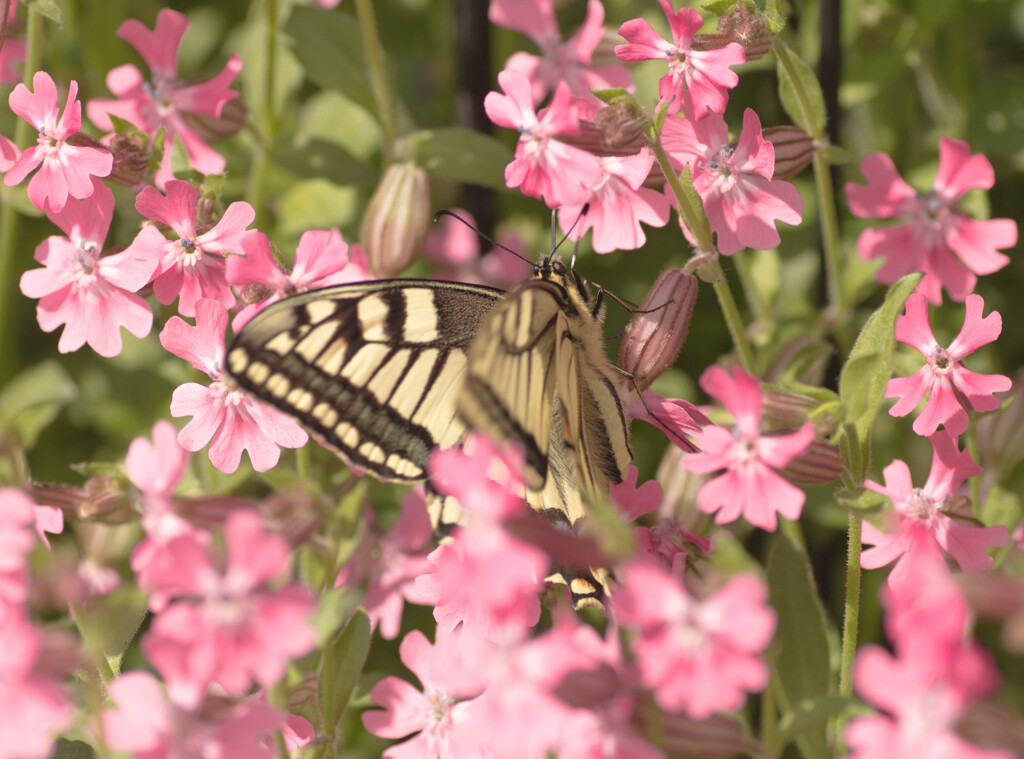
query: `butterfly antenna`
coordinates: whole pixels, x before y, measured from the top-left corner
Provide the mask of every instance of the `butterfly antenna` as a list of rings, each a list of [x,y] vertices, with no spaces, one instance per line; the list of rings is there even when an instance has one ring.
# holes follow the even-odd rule
[[[532,266],[533,262],[514,250],[504,245],[485,234],[472,224],[455,213],[447,209],[443,209],[436,212],[433,218],[433,222],[437,223],[442,216],[448,216],[455,219],[475,232],[482,238],[490,243],[494,246],[514,255]]]

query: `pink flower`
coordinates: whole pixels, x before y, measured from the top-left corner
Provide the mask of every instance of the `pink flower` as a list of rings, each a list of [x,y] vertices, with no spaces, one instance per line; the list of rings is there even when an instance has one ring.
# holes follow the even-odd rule
[[[767,604],[767,589],[763,581],[753,575],[739,575],[705,599],[699,601],[690,595],[680,581],[655,564],[644,561],[633,561],[621,572],[622,585],[613,598],[613,611],[619,624],[636,629],[638,633],[632,644],[642,684],[654,691],[654,699],[664,710],[672,712],[684,711],[695,720],[705,719],[717,711],[733,711],[743,706],[747,692],[761,691],[768,683],[768,668],[760,655],[771,641],[776,625],[775,613]]]
[[[628,469],[626,479],[621,483],[613,484],[610,489],[610,498],[618,507],[629,521],[634,521],[656,510],[662,501],[663,493],[661,484],[655,480],[650,480],[638,487],[638,469],[631,464]]]
[[[920,194],[900,178],[891,159],[883,153],[868,155],[859,166],[867,181],[866,185],[848,183],[845,188],[852,214],[859,217],[896,219],[910,217],[910,221],[890,227],[866,229],[858,238],[858,251],[864,260],[884,257],[887,261],[876,273],[876,279],[883,284],[890,284],[909,272],[923,272],[925,276],[916,289],[935,305],[941,304],[943,287],[954,301],[963,301],[974,289],[978,276],[992,273],[1004,267],[1010,260],[997,249],[1013,247],[1017,242],[1017,224],[1011,219],[978,220],[967,216],[958,203],[970,190],[989,189],[994,185],[994,169],[982,154],[971,156],[968,143],[943,137],[939,140],[939,170],[933,187],[928,193]]]
[[[645,421],[662,430],[673,444],[686,452],[695,452],[699,448],[692,442],[703,428],[711,424],[710,420],[693,404],[683,399],[666,398],[650,390],[644,391],[642,401],[637,395],[631,383],[627,383],[625,390],[620,387],[621,396],[630,401],[625,409],[628,418]]]
[[[510,466],[505,483],[496,482],[487,475],[499,462],[494,448],[484,437],[474,435],[465,450],[451,449],[436,451],[429,463],[430,478],[440,494],[455,496],[465,511],[465,524],[456,529],[453,543],[439,546],[428,558],[433,570],[416,578],[415,591],[425,602],[435,604],[434,615],[440,629],[452,631],[461,623],[466,630],[493,639],[499,639],[536,624],[540,613],[538,594],[549,563],[542,552],[511,537],[502,527],[502,519],[522,514],[527,507],[516,494],[522,486],[516,462],[503,461]]]
[[[850,759],[915,759],[926,756],[947,759],[1011,759],[1011,752],[980,749],[966,742],[954,729],[971,706],[998,686],[998,676],[990,658],[968,634],[969,609],[939,553],[933,550],[906,557],[908,578],[903,592],[883,591],[887,634],[896,651],[894,655],[875,645],[862,646],[853,664],[853,684],[860,696],[884,713],[854,719],[847,727],[845,739],[853,751]]]
[[[29,199],[41,212],[49,208],[59,212],[64,206],[69,196],[79,199],[88,198],[93,192],[92,175],[103,177],[111,172],[113,156],[106,150],[69,144],[66,140],[79,132],[81,127],[81,103],[77,101],[78,86],[76,81],[71,82],[63,115],[59,114],[57,103],[57,89],[53,80],[46,72],[35,72],[33,79],[34,93],[22,84],[18,84],[9,97],[10,109],[34,126],[39,133],[37,145],[25,150],[4,177],[6,186],[18,185],[35,167],[42,167],[29,183],[27,190]]]
[[[907,300],[905,314],[898,317],[896,325],[896,339],[913,347],[926,358],[926,363],[912,376],[892,379],[887,384],[885,398],[900,398],[888,413],[895,417],[907,416],[929,392],[928,402],[913,424],[914,433],[924,436],[932,435],[941,424],[952,436],[958,436],[967,430],[969,419],[960,399],[965,399],[975,411],[991,411],[1000,407],[1000,401],[992,393],[1009,390],[1012,384],[1010,379],[1002,375],[981,375],[965,368],[961,360],[982,346],[994,341],[1001,333],[1002,319],[997,311],[982,319],[984,300],[977,294],[966,295],[965,319],[961,331],[947,349],[942,348],[936,340],[930,327],[927,301],[924,295],[914,292]]]
[[[549,107],[536,114],[534,107],[529,80],[519,72],[506,70],[498,74],[498,82],[505,94],[489,92],[484,104],[488,116],[495,124],[516,130],[521,134],[514,159],[505,169],[506,184],[511,188],[519,187],[529,197],[541,198],[551,207],[585,202],[589,188],[598,185],[602,177],[602,169],[596,156],[558,140],[556,136],[574,134],[579,131],[579,117],[566,84],[558,84]]]
[[[655,160],[649,149],[643,148],[639,154],[626,156],[607,156],[599,158],[603,172],[601,180],[595,185],[588,188],[589,212],[575,223],[583,208],[583,203],[563,205],[559,216],[560,227],[566,234],[575,222],[570,239],[579,240],[589,228],[594,230],[592,245],[596,253],[606,253],[618,250],[636,250],[647,242],[640,222],[656,227],[664,226],[670,217],[670,205],[664,193],[642,186]]]
[[[709,50],[696,50],[692,48],[693,39],[704,23],[699,13],[691,8],[683,8],[674,13],[670,0],[659,0],[668,20],[674,40],[670,43],[657,34],[645,19],[633,19],[620,26],[619,33],[629,44],[615,46],[615,54],[621,61],[634,62],[652,59],[665,59],[670,70],[659,82],[660,104],[667,104],[671,112],[677,111],[688,98],[692,102],[696,119],[703,120],[709,112],[719,114],[724,113],[728,100],[727,90],[737,86],[739,76],[729,68],[744,63],[746,59],[744,48],[734,41],[721,48]]]
[[[204,298],[196,303],[196,326],[190,326],[179,317],[172,317],[159,336],[165,349],[191,363],[193,367],[208,374],[213,381],[207,388],[192,382],[178,387],[172,395],[171,415],[195,417],[178,433],[178,442],[186,450],[196,452],[212,441],[209,456],[214,465],[223,472],[237,471],[243,449],[247,451],[256,471],[266,471],[277,464],[280,454],[279,447],[298,448],[308,442],[308,435],[293,421],[281,412],[263,405],[240,390],[230,389],[221,377],[224,358],[224,332],[227,325],[227,313],[222,304]]]
[[[992,566],[993,561],[985,549],[1007,544],[1009,536],[1005,526],[978,527],[964,520],[974,521],[969,504],[958,498],[958,491],[965,480],[982,472],[967,450],[960,451],[954,438],[943,432],[928,437],[934,449],[929,478],[923,488],[914,488],[907,463],[897,459],[883,470],[885,486],[867,480],[865,487],[891,499],[894,509],[888,516],[888,531],[883,532],[866,521],[863,526],[862,541],[875,546],[862,554],[861,565],[869,569],[878,568],[917,551],[932,548],[937,544],[954,558],[965,573],[978,572]],[[889,576],[889,585],[895,589],[905,588],[908,580],[901,558]]]
[[[344,241],[337,228],[330,230],[310,230],[303,233],[296,249],[293,270],[289,273],[275,261],[268,237],[254,229],[241,235],[240,249],[244,256],[229,256],[226,263],[226,280],[236,288],[254,287],[269,288],[273,291],[269,297],[247,305],[233,319],[232,328],[236,333],[256,314],[272,303],[288,295],[344,283],[362,281],[372,278],[363,260],[350,260],[348,244]]]
[[[53,755],[54,736],[70,727],[74,720],[75,713],[68,697],[53,674],[46,671],[43,647],[42,634],[30,625],[21,608],[0,608],[0,759],[34,759]]]
[[[23,36],[15,36],[14,29],[17,16],[17,0],[11,0],[8,6],[7,25],[5,36],[2,47],[0,47],[0,83],[11,85],[19,83],[22,78],[21,69],[25,60],[26,50],[26,42]]]
[[[11,140],[0,134],[0,172],[6,172],[16,164],[21,154],[20,150],[17,147]],[[4,49],[7,48],[5,43]]]
[[[0,488],[0,620],[6,612],[6,609],[24,603],[28,596],[28,577],[27,556],[35,545],[35,539],[31,527],[34,521],[35,503],[23,492],[14,488]]]
[[[216,682],[232,696],[243,696],[254,682],[266,687],[277,683],[283,677],[288,660],[308,653],[315,645],[315,633],[309,622],[315,605],[309,590],[295,582],[273,590],[267,585],[289,567],[290,551],[285,539],[266,530],[261,517],[253,511],[237,510],[228,515],[224,528],[227,551],[226,567],[220,572],[207,552],[191,552],[185,557],[193,582],[181,592],[197,600],[177,600],[155,617],[141,644],[144,654],[163,676],[176,704],[197,705],[211,682]]]
[[[727,472],[703,485],[698,494],[698,504],[705,513],[717,513],[715,523],[724,524],[743,516],[754,526],[770,531],[776,528],[778,514],[792,520],[799,517],[805,498],[805,493],[771,470],[781,468],[809,446],[814,437],[814,426],[809,422],[796,432],[784,435],[762,436],[760,430],[762,407],[762,393],[759,381],[737,366],[732,377],[722,367],[712,366],[700,377],[700,386],[707,393],[720,401],[733,416],[736,427],[734,432],[715,425],[704,428],[695,439],[703,452],[689,454],[683,460],[684,467],[693,473],[706,474],[725,467]]]
[[[185,85],[179,80],[176,61],[179,46],[190,22],[181,13],[165,8],[159,12],[155,28],[151,31],[136,19],[125,21],[117,31],[117,35],[131,44],[151,68],[151,81],[147,83],[135,65],[127,64],[109,71],[106,83],[118,100],[91,100],[87,107],[88,116],[101,130],[110,131],[114,128],[109,116],[114,115],[126,120],[153,137],[160,128],[165,129],[166,143],[162,166],[157,175],[158,186],[163,187],[165,182],[172,177],[171,166],[172,144],[175,137],[180,137],[193,169],[204,175],[224,172],[225,159],[206,143],[185,118],[186,114],[219,118],[224,105],[239,94],[228,87],[243,67],[238,55],[232,55],[222,71],[212,79],[197,84]]]
[[[422,488],[417,488],[409,493],[403,501],[401,514],[392,527],[383,533],[376,527],[372,509],[368,509],[364,536],[354,554],[340,570],[335,581],[335,587],[354,587],[366,580],[367,586],[362,603],[373,627],[379,626],[381,637],[391,640],[398,636],[404,601],[419,603],[424,602],[414,591],[413,584],[416,577],[430,570],[424,547],[431,539],[432,533]]]
[[[125,469],[132,484],[141,490],[147,502],[159,506],[169,503],[171,494],[181,480],[189,461],[189,453],[177,443],[177,431],[173,424],[166,420],[158,420],[152,428],[152,443],[144,437],[137,437],[131,441],[125,459]]]
[[[467,700],[477,697],[487,684],[486,672],[487,648],[464,631],[454,633],[438,628],[433,646],[419,630],[410,631],[402,641],[399,651],[403,664],[416,675],[422,685],[422,691],[396,677],[387,677],[375,685],[370,694],[372,701],[385,710],[369,710],[362,713],[363,724],[370,733],[381,737],[395,739],[418,733],[415,737],[384,752],[384,759],[411,759],[415,757],[452,757],[469,756],[463,745],[465,732],[469,726],[466,719]]]
[[[632,88],[632,78],[629,72],[621,65],[592,66],[592,56],[604,36],[604,8],[599,0],[588,0],[587,15],[582,27],[571,39],[563,44],[552,0],[492,0],[489,9],[489,18],[495,25],[519,31],[535,42],[541,53],[540,57],[523,52],[514,53],[506,64],[505,69],[519,71],[532,82],[534,102],[540,103],[548,92],[564,81],[574,96],[591,98],[591,89]]]
[[[781,244],[775,221],[798,225],[802,217],[802,197],[794,185],[785,181],[772,179],[775,164],[774,145],[762,137],[761,124],[756,113],[749,108],[744,111],[743,127],[735,148],[729,145],[728,130],[723,117],[716,113],[698,121],[676,117],[666,119],[662,134],[664,147],[678,167],[689,165],[692,171],[694,187],[702,199],[711,229],[717,236],[717,248],[722,255],[731,255],[744,248],[771,249]]]
[[[179,236],[179,240],[167,240],[155,225],[144,226],[126,251],[140,257],[148,257],[158,262],[153,289],[158,301],[166,305],[180,296],[179,311],[183,316],[195,316],[196,303],[201,297],[216,300],[226,308],[234,305],[235,300],[226,281],[224,254],[239,251],[246,227],[253,222],[256,213],[249,204],[241,201],[232,203],[215,226],[197,235],[196,228],[199,192],[191,183],[170,179],[166,184],[167,197],[148,185],[137,195],[135,204],[139,214],[168,226]]]
[[[113,708],[106,708],[102,714],[104,736],[110,750],[129,753],[135,759],[163,759],[167,757],[217,757],[221,759],[272,759],[278,755],[273,747],[272,736],[283,728],[281,715],[257,698],[213,704],[203,711],[175,703],[173,696],[169,702],[156,678],[148,672],[132,671],[119,676],[109,684],[109,693]]]
[[[151,280],[157,262],[132,250],[112,255],[102,255],[103,245],[112,219],[115,200],[112,191],[96,179],[96,185],[94,192],[84,201],[69,200],[59,212],[47,206],[47,216],[64,231],[67,237],[50,236],[36,248],[35,259],[46,267],[25,272],[21,279],[21,292],[27,296],[40,299],[37,309],[37,317],[41,328],[48,333],[65,324],[58,346],[61,353],[74,351],[87,344],[103,357],[117,356],[122,350],[121,327],[140,339],[149,334],[154,319],[149,304],[134,293]]]

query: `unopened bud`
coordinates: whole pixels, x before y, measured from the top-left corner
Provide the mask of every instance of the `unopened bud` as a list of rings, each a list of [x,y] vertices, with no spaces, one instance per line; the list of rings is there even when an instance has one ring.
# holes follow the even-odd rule
[[[638,151],[643,144],[642,135],[646,119],[642,115],[637,113],[625,103],[620,102],[601,108],[594,117],[594,124],[600,130],[602,145],[611,150],[628,148],[633,152]]]
[[[144,183],[150,170],[152,157],[147,140],[144,144],[137,136],[124,135],[115,133],[112,137],[110,143],[110,149],[113,155],[113,167],[108,178],[112,181],[127,187],[136,188]]]
[[[207,114],[181,113],[182,118],[198,133],[203,140],[210,142],[230,137],[238,133],[245,124],[247,113],[245,106],[240,97],[236,97],[224,102],[219,115]]]
[[[243,286],[239,293],[239,300],[244,305],[250,305],[262,302],[274,294],[274,289],[264,285],[252,284]]]
[[[670,520],[682,530],[696,531],[706,522],[707,516],[698,508],[697,495],[700,489],[709,479],[709,475],[705,475],[692,473],[682,465],[682,460],[687,454],[678,447],[670,444],[666,450],[655,477],[663,489],[663,498],[658,513],[659,519],[663,521]]]
[[[745,735],[744,729],[737,718],[722,715],[714,715],[698,721],[687,717],[685,713],[671,714],[653,714],[649,711],[638,710],[634,717],[642,734],[650,729],[657,729],[661,745],[669,756],[680,759],[728,759],[742,753],[757,755],[763,751]],[[657,726],[645,724],[651,716],[657,719]]]
[[[720,48],[731,42],[738,43],[744,47],[747,63],[763,57],[771,48],[771,40],[764,18],[755,10],[747,6],[742,2],[738,2],[734,10],[721,16],[718,21],[716,33],[712,34],[696,34],[694,40],[694,49],[709,50]]]
[[[1018,372],[1009,391],[995,394],[1001,401],[1014,396],[1014,400],[994,413],[987,414],[976,422],[979,462],[984,468],[983,479],[999,482],[1009,475],[1024,456],[1024,385],[1024,370]]]
[[[834,432],[837,422],[835,415],[818,415],[813,421],[815,436],[808,448],[790,461],[788,465],[780,470],[781,474],[796,483],[812,485],[830,483],[840,475],[842,463],[839,447],[827,442]],[[811,412],[818,408],[820,404],[812,398],[792,392],[766,390],[763,395],[762,416],[763,432],[781,434],[794,432],[802,427],[810,417]]]
[[[696,278],[674,267],[662,272],[648,293],[643,303],[631,318],[620,346],[619,365],[633,376],[640,391],[647,389],[655,379],[674,363],[686,339],[699,287]]]
[[[118,524],[134,520],[136,516],[133,511],[130,499],[122,484],[115,477],[95,476],[86,481],[85,485],[80,487],[58,483],[37,483],[32,486],[32,494],[37,503],[54,506],[62,510],[66,518],[100,521],[109,524]]]
[[[788,179],[799,173],[810,164],[816,152],[816,147],[814,141],[807,133],[795,126],[778,126],[764,129],[762,133],[764,139],[773,144],[775,155],[775,166],[773,179]]]
[[[392,164],[386,171],[366,210],[360,232],[361,241],[366,253],[370,269],[377,277],[391,277],[397,275],[409,265],[419,250],[430,222],[430,203],[428,177],[425,171],[412,162]]]

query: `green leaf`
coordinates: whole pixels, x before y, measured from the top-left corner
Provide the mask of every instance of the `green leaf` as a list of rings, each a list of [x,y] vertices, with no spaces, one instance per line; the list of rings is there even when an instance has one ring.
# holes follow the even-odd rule
[[[119,673],[121,659],[134,638],[147,614],[147,597],[139,588],[123,586],[109,594],[76,608],[75,618],[77,626],[85,642],[86,648],[95,654],[104,658],[115,675]]]
[[[63,23],[63,13],[58,3],[54,0],[25,0],[23,3],[24,7],[31,9],[54,22],[60,27]]]
[[[355,220],[358,204],[358,191],[353,187],[340,187],[324,179],[317,178],[298,182],[287,189],[279,201],[280,217],[280,233],[285,236],[290,235],[298,236],[309,229],[328,229],[333,226],[346,227]]]
[[[840,375],[839,392],[844,408],[846,422],[854,425],[862,445],[866,445],[876,416],[884,398],[885,388],[892,374],[895,339],[895,324],[907,298],[916,286],[922,274],[910,274],[902,278],[891,286],[882,305],[870,316],[859,334]]]
[[[321,671],[319,675],[321,705],[325,725],[329,734],[333,733],[358,683],[369,652],[371,631],[368,616],[364,609],[357,609],[346,627],[326,648],[321,663]]]
[[[778,737],[782,746],[790,742],[799,735],[826,725],[826,720],[837,715],[870,711],[856,699],[847,696],[833,695],[816,698],[799,703],[780,720]]]
[[[853,153],[846,149],[838,146],[830,145],[822,151],[822,155],[825,161],[831,165],[847,165],[855,162],[855,157]]]
[[[842,489],[836,492],[835,497],[838,503],[848,510],[862,512],[877,512],[887,500],[884,495],[865,488],[859,488],[854,490],[848,490]]]
[[[821,604],[808,558],[802,547],[782,532],[774,534],[766,569],[770,592],[770,603],[778,615],[778,625],[768,654],[772,669],[772,682],[784,718],[800,704],[817,700],[829,694],[831,687],[829,633],[825,612]],[[806,759],[814,759],[827,756],[825,723],[813,722],[791,736]]]
[[[513,154],[505,145],[494,138],[468,129],[452,127],[421,131],[407,136],[406,141],[415,151],[416,163],[431,173],[461,182],[501,190],[506,189],[504,175],[505,167],[513,159]]]
[[[30,449],[34,446],[41,431],[51,424],[63,408],[78,396],[78,388],[70,377],[56,360],[47,360],[18,374],[0,392],[0,430],[7,434],[13,434],[23,448]]]
[[[296,6],[285,26],[285,31],[294,41],[294,52],[309,78],[322,88],[342,92],[372,113],[376,113],[376,106],[366,74],[366,61],[364,56],[361,35],[357,24],[352,17],[344,13],[306,6]]]
[[[54,759],[93,759],[96,754],[92,747],[85,742],[76,740],[71,741],[59,738],[57,742],[57,750],[54,755]]]
[[[779,79],[779,96],[785,110],[797,126],[813,137],[820,138],[824,133],[826,122],[826,114],[824,100],[819,81],[811,68],[780,40],[776,40],[775,44],[779,49],[779,62],[777,66],[777,75]],[[783,65],[783,57],[789,66]]]
[[[290,100],[303,82],[303,67],[287,44],[278,45],[273,60],[272,80],[267,73],[271,62],[266,54],[268,35],[268,17],[266,3],[253,3],[249,21],[244,26],[240,41],[233,46],[245,63],[238,80],[247,109],[250,122],[256,124],[261,134],[269,140],[276,131],[276,121],[280,114],[288,112],[295,107]],[[277,8],[279,19],[287,10],[287,3],[278,3]]]
[[[273,161],[296,176],[305,179],[322,178],[340,186],[355,185],[369,188],[374,186],[377,178],[377,172],[367,162],[357,159],[339,145],[320,139],[312,139],[301,146],[290,146],[274,150],[271,156]]]

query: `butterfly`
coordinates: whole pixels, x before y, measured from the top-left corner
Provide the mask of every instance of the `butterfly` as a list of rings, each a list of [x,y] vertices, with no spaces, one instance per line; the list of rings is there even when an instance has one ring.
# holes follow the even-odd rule
[[[413,483],[427,480],[427,463],[432,450],[460,445],[468,429],[475,429],[500,442],[516,442],[524,452],[525,500],[559,528],[572,529],[584,513],[581,494],[606,498],[611,484],[622,482],[632,458],[627,420],[615,388],[614,370],[601,349],[602,291],[593,297],[590,285],[554,252],[540,257],[531,278],[510,292],[481,285],[414,279],[394,279],[346,284],[303,293],[275,302],[252,318],[235,338],[227,353],[226,370],[238,386],[296,418],[346,463],[386,481]],[[561,571],[577,606],[600,603],[601,587],[587,571]],[[444,535],[456,524],[461,509],[453,499],[434,494],[428,500],[435,532]]]

